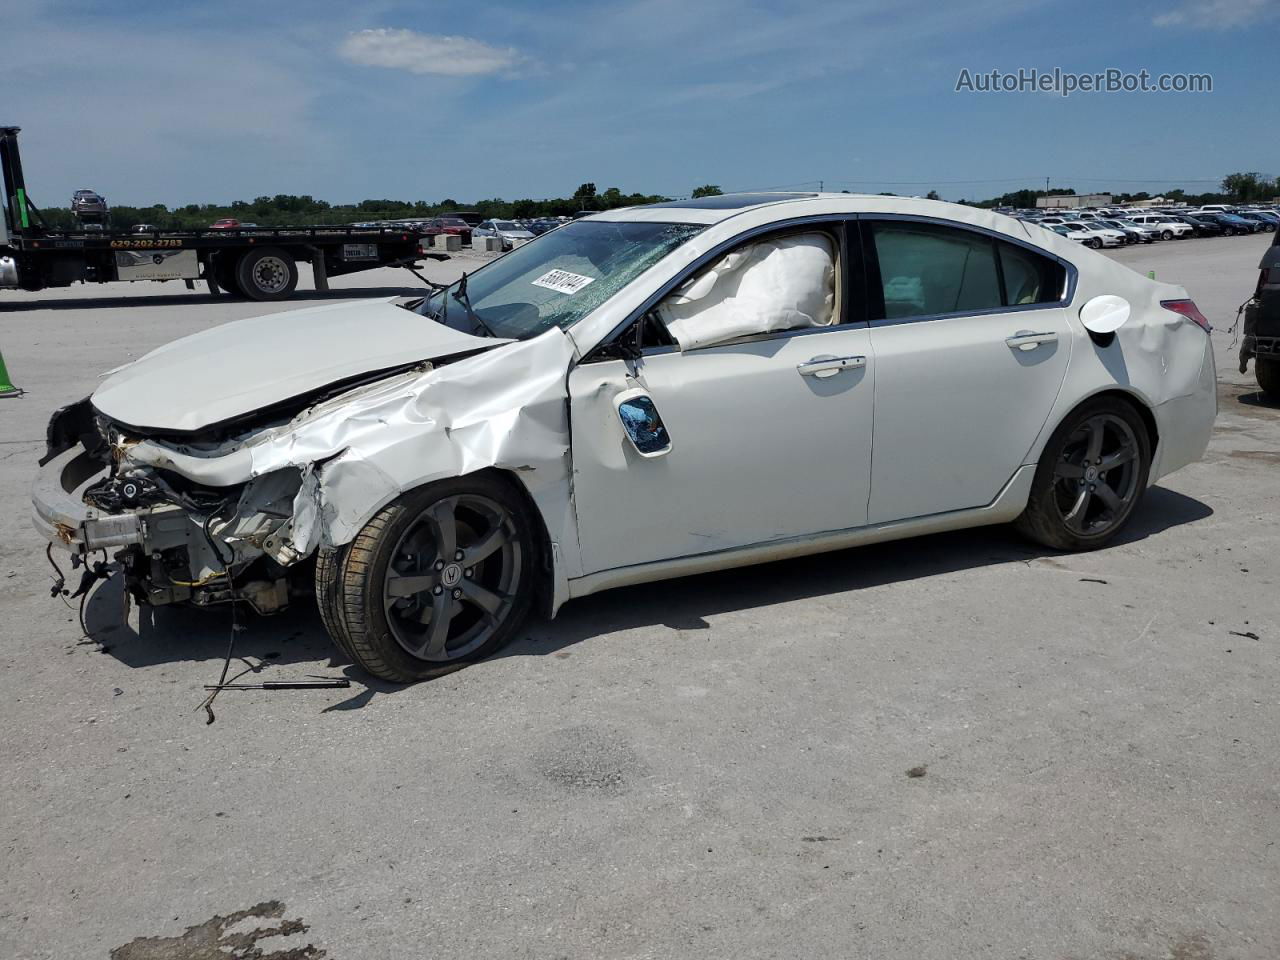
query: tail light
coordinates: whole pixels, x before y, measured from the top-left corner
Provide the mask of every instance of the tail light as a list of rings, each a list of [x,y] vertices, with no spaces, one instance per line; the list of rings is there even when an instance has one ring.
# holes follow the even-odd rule
[[[1208,333],[1212,330],[1210,322],[1199,310],[1193,301],[1189,299],[1177,300],[1161,301],[1161,306],[1166,309],[1179,314],[1193,321]]]

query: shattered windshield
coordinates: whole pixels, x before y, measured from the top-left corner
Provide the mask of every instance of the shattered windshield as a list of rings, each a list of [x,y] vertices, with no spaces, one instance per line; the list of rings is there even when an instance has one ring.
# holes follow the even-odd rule
[[[535,336],[555,325],[565,328],[573,325],[662,258],[704,229],[701,225],[655,223],[579,221],[550,232],[512,251],[470,276],[461,291],[457,283],[434,293],[415,308],[416,312],[441,320],[447,310],[450,325],[472,313],[477,326],[499,338],[523,339]]]

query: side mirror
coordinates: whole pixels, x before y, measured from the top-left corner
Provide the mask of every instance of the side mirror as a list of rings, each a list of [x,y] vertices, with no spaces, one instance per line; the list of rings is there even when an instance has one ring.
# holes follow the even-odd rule
[[[1126,322],[1130,314],[1130,304],[1122,298],[1114,295],[1102,295],[1093,298],[1084,304],[1079,315],[1082,323],[1089,332],[1101,335],[1114,333]]]
[[[669,453],[672,446],[670,437],[651,397],[642,389],[631,389],[618,394],[615,400],[615,407],[623,430],[638,454],[646,458],[657,458]]]

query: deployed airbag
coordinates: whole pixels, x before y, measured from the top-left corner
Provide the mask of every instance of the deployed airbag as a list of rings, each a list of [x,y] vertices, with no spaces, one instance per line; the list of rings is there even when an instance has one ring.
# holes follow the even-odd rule
[[[727,254],[710,269],[664,300],[657,310],[682,351],[750,335],[832,324],[835,318],[835,260],[832,240],[824,233],[807,233],[753,243]]]

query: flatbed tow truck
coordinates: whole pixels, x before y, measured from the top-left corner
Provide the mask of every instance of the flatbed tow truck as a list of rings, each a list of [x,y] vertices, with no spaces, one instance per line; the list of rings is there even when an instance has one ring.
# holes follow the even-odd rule
[[[262,301],[287,299],[296,289],[299,262],[310,262],[316,290],[328,290],[328,277],[382,267],[411,266],[423,259],[449,259],[445,254],[424,252],[419,232],[402,228],[323,226],[189,230],[157,230],[138,233],[114,232],[104,228],[60,230],[49,229],[27,194],[17,142],[18,126],[0,126],[0,172],[3,178],[3,215],[0,219],[0,292],[7,288],[34,291],[76,283],[183,280],[191,290],[198,279],[205,282],[211,295],[225,293]]]

